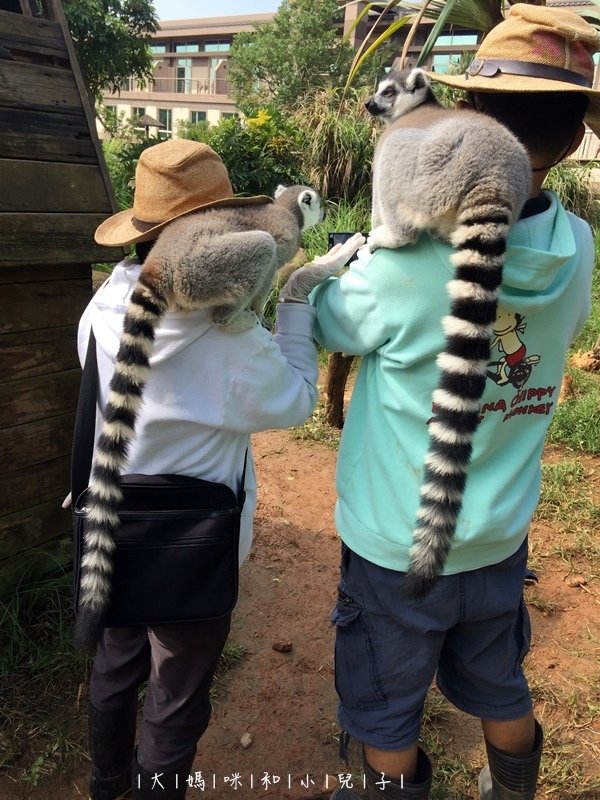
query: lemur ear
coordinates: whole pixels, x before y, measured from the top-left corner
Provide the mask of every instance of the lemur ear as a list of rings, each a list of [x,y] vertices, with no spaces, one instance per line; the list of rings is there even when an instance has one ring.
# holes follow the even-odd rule
[[[427,78],[424,72],[421,68],[414,68],[410,73],[406,81],[406,86],[409,91],[413,92],[420,88],[424,88],[427,84]]]
[[[274,195],[274,199],[276,199],[285,191],[286,187],[281,184],[279,184],[276,189]]]

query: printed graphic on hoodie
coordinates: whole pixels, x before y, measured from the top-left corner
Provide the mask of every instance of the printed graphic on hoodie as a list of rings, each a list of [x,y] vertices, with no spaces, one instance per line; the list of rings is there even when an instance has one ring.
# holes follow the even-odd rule
[[[516,416],[536,414],[549,415],[554,404],[553,398],[556,391],[556,386],[531,386],[524,388],[532,376],[535,366],[541,362],[541,356],[537,354],[527,355],[527,349],[523,338],[527,325],[524,315],[499,307],[493,329],[494,338],[491,343],[492,351],[495,347],[501,355],[497,361],[490,361],[487,377],[500,387],[511,387],[511,396],[503,396],[496,400],[484,402],[481,408],[481,419],[490,412],[502,412],[504,422]]]
[[[495,372],[487,370],[487,376],[499,386],[503,386],[509,383],[517,389],[521,389],[526,384],[530,377],[534,366],[539,363],[542,358],[538,355],[527,355],[526,345],[520,335],[525,334],[526,324],[524,315],[499,307],[493,329],[494,338],[491,343],[491,349],[497,348],[502,355],[499,360],[490,362],[489,366],[497,368]]]

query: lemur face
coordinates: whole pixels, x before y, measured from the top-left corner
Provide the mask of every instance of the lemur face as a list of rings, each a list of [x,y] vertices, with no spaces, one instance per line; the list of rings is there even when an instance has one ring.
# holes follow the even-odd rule
[[[397,71],[393,70],[380,81],[376,92],[365,104],[366,109],[371,115],[379,117],[387,123],[391,122],[419,105],[424,101],[429,90],[429,82],[423,70],[416,68]]]
[[[302,214],[303,221],[302,230],[303,231],[323,221],[325,214],[319,195],[313,189],[307,189],[299,196],[298,201]]]

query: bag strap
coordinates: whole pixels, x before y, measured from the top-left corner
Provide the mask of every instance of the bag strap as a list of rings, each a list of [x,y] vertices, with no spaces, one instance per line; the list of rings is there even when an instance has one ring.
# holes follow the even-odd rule
[[[78,399],[73,438],[71,465],[71,481],[72,503],[74,508],[78,498],[88,485],[91,471],[95,436],[95,428],[98,386],[98,375],[96,351],[96,342],[92,329],[90,333]]]
[[[88,486],[91,471],[95,437],[95,427],[98,387],[98,377],[96,343],[93,329],[90,333],[78,399],[73,438],[71,466],[71,481],[72,503],[74,508],[77,499]],[[248,457],[248,448],[246,448],[244,460],[244,464],[240,487],[238,493],[238,505],[241,513],[246,498],[245,481]]]

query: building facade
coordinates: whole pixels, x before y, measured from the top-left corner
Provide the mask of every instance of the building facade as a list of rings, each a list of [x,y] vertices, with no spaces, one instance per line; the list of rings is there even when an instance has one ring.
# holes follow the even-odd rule
[[[144,84],[131,78],[118,94],[106,93],[103,97],[104,104],[119,117],[126,119],[148,115],[161,124],[159,132],[162,137],[177,136],[179,124],[205,121],[213,125],[225,117],[236,115],[237,110],[230,96],[231,87],[228,80],[228,64],[232,39],[240,32],[254,30],[257,23],[273,20],[274,13],[166,21],[161,21],[159,30],[153,35],[151,47],[155,62],[153,79]],[[385,11],[387,4],[372,4],[367,15],[360,21],[360,14],[368,3],[359,0],[345,6],[339,25],[339,32],[348,36],[352,45],[358,49],[370,31],[372,40],[398,18],[411,12],[396,7]],[[444,72],[465,53],[476,51],[481,35],[476,31],[448,25],[438,38],[426,68]],[[424,17],[407,51],[408,61],[415,62],[434,22]],[[583,160],[598,158],[600,141],[588,130],[585,139],[575,156]],[[546,5],[578,9],[595,6],[593,0],[546,0]],[[398,57],[402,52],[410,25],[400,28],[392,38],[395,53]],[[597,69],[595,84],[600,87],[600,73]],[[101,125],[98,132],[103,136],[103,129]]]
[[[215,123],[224,117],[236,115],[236,107],[231,99],[227,71],[231,43],[237,33],[254,30],[255,23],[270,21],[274,14],[259,14],[250,16],[222,17],[188,20],[161,21],[159,30],[152,38],[151,48],[155,62],[153,78],[145,84],[131,78],[118,94],[105,93],[103,99],[105,106],[119,117],[127,118],[148,115],[161,123],[160,135],[165,137],[176,136],[179,122],[204,122]]]

